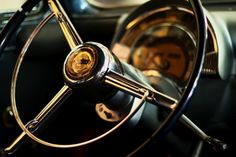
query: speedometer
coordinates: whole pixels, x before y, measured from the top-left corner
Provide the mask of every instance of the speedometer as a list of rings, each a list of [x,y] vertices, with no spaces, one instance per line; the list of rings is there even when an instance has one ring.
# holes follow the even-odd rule
[[[118,27],[112,43],[112,50],[119,59],[132,65],[142,71],[147,77],[152,85],[158,85],[158,79],[167,80],[181,91],[181,90],[185,88],[187,82],[190,77],[190,72],[193,67],[196,54],[197,26],[192,9],[187,2],[179,1],[174,5],[166,5],[161,2],[156,5],[158,3],[147,3],[126,17]],[[208,36],[206,45],[205,58],[202,71],[202,75],[208,75],[212,77],[218,77],[227,78],[229,72],[226,67],[230,67],[229,57],[219,57],[221,50],[221,54],[227,53],[229,48],[220,42],[223,38],[222,34],[217,33],[218,28],[209,14],[206,12],[208,24],[207,32]]]
[[[128,20],[123,27],[120,32],[115,38],[115,42],[113,44],[113,52],[121,59],[131,64],[142,71],[151,81],[155,77],[157,81],[161,77],[171,80],[179,87],[184,87],[190,76],[190,72],[192,68],[196,50],[196,25],[192,11],[187,8],[183,8],[182,6],[174,7],[167,6],[169,7],[162,7],[158,9],[155,8],[153,11],[145,12],[141,10],[137,13],[137,17]],[[153,6],[145,6],[149,8]]]
[[[129,62],[139,69],[146,72],[151,70],[151,71],[155,70],[167,77],[177,80],[181,80],[181,82],[185,81],[189,76],[188,69],[191,69],[193,65],[192,64],[193,56],[195,48],[195,44],[194,35],[190,33],[188,29],[181,25],[168,23],[164,23],[156,27],[152,27],[139,36],[131,47],[131,52]]]

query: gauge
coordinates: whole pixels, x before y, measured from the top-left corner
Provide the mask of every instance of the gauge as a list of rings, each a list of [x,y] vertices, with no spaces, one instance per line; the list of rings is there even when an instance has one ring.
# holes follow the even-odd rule
[[[166,7],[155,8],[151,11],[145,12],[145,9],[133,14],[133,16],[129,16],[125,22],[125,25],[121,25],[120,31],[115,35],[113,43],[112,50],[120,60],[127,62],[131,64],[143,72],[149,79],[152,77],[152,84],[155,84],[153,77],[157,79],[160,77],[164,77],[174,82],[178,88],[184,88],[190,76],[190,72],[194,65],[193,64],[195,59],[197,31],[193,13],[190,8],[178,7],[171,7]],[[209,72],[216,74],[217,70],[217,54],[218,50],[216,45],[213,31],[211,31],[211,25],[208,25],[208,37],[206,49],[207,50],[205,63],[202,71],[208,74]]]
[[[195,48],[195,43],[194,36],[186,32],[189,32],[186,27],[175,24],[165,23],[148,30],[143,34],[139,36],[132,46],[131,49],[131,53],[129,62],[139,69],[143,71],[151,70],[155,70],[159,71],[163,75],[178,80],[184,80],[188,78],[186,71],[191,68],[192,68],[193,56]]]
[[[174,80],[178,86],[184,86],[190,75],[190,72],[193,66],[194,56],[196,49],[196,32],[191,30],[195,30],[196,25],[194,20],[190,20],[194,17],[186,9],[180,8],[176,11],[169,7],[165,7],[142,15],[136,18],[132,21],[127,24],[124,31],[122,36],[116,41],[118,41],[113,47],[113,52],[121,59],[133,65],[137,68],[144,72],[145,70],[145,74],[154,75],[158,73],[162,76]],[[194,21],[188,23],[181,21]]]

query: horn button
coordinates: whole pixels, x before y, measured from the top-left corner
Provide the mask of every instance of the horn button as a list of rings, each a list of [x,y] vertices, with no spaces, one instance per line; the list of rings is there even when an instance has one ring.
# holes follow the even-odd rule
[[[101,44],[94,42],[88,42],[78,46],[69,53],[64,63],[63,72],[64,78],[66,83],[71,87],[81,87],[82,83],[84,85],[91,85],[95,83],[96,84],[101,80],[109,69],[113,69],[115,70],[117,66],[115,61],[109,50],[104,46]]]
[[[97,58],[96,52],[91,48],[89,47],[82,47],[74,52],[69,56],[67,61],[66,64],[66,72],[70,79],[75,80],[84,80],[88,78],[91,74],[96,64]]]

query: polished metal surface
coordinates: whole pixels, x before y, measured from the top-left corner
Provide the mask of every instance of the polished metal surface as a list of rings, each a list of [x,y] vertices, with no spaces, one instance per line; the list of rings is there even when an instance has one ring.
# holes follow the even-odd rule
[[[196,135],[202,140],[200,141],[202,141],[208,144],[216,151],[221,152],[226,150],[227,148],[228,150],[229,145],[226,143],[218,139],[208,135],[201,129],[195,124],[187,117],[183,114],[180,118],[180,122],[181,122]]]
[[[128,22],[123,31],[120,31],[124,34],[118,36],[113,42],[112,49],[114,53],[124,61],[130,63],[138,68],[133,60],[135,52],[134,50],[137,49],[136,52],[141,51],[145,59],[149,58],[153,52],[158,51],[157,44],[163,43],[163,41],[158,40],[158,35],[154,30],[151,34],[151,30],[162,26],[168,24],[168,25],[177,26],[179,30],[183,30],[191,39],[191,41],[186,38],[180,38],[184,35],[178,34],[172,37],[172,40],[168,39],[170,41],[175,41],[179,40],[181,44],[178,44],[178,46],[183,45],[181,49],[187,52],[182,53],[185,55],[185,61],[181,61],[181,64],[177,63],[174,64],[174,67],[178,67],[186,61],[187,68],[182,68],[186,76],[179,78],[177,77],[182,87],[185,84],[183,80],[187,80],[191,72],[190,72],[193,65],[193,58],[195,54],[196,49],[189,47],[189,43],[193,43],[194,46],[196,46],[196,27],[192,24],[195,22],[187,22],[194,17],[194,13],[191,9],[182,7],[173,7],[165,6],[163,7],[157,8],[144,14],[141,14]],[[206,47],[205,58],[202,73],[208,75],[219,76],[219,50],[218,46],[219,42],[216,37],[217,35],[212,26],[212,21],[209,14],[206,10],[204,10],[207,16],[208,24],[207,31],[208,35]],[[170,37],[169,34],[174,34],[172,29],[163,28],[161,32],[162,37]],[[141,42],[140,37],[147,35],[151,36],[145,40],[154,42],[156,38],[156,45],[154,46],[147,42],[145,46],[145,41]],[[155,68],[164,75],[168,76],[169,71],[158,68],[160,69]],[[171,42],[170,42],[169,46],[164,47],[167,53],[168,51],[172,52]],[[149,68],[155,69],[154,63],[146,62],[150,64]],[[179,71],[175,71],[175,76],[181,76],[181,73],[176,73]],[[176,11],[174,17],[172,12],[172,10]],[[150,53],[149,57],[146,53]],[[161,60],[160,56],[158,60]],[[162,57],[162,60],[166,58]],[[155,47],[156,49],[151,48]],[[147,70],[147,66],[145,70]],[[126,23],[126,21],[123,22]],[[136,46],[139,45],[139,47]]]
[[[208,18],[208,34],[209,34],[207,39],[206,52],[207,50],[206,55],[204,61],[204,63],[202,71],[203,74],[216,76],[219,75],[219,68],[218,70],[219,62],[219,42],[216,37],[216,33],[213,28],[212,23],[212,21],[210,19],[210,15],[206,13],[208,12],[205,9],[205,12]],[[222,53],[221,51],[220,53]]]
[[[82,47],[78,49],[77,49],[72,53],[71,53],[66,62],[65,66],[67,75],[71,78],[69,79],[78,80],[85,79],[89,77],[92,73],[98,59],[97,58],[96,50],[95,50],[90,47]]]
[[[17,60],[12,80],[11,89],[11,99],[13,112],[17,122],[23,131],[9,146],[5,148],[5,152],[10,154],[16,150],[24,141],[28,137],[42,144],[50,147],[63,148],[68,148],[77,147],[89,144],[99,140],[107,136],[123,125],[125,123],[131,119],[139,110],[143,105],[149,95],[149,90],[143,90],[142,94],[136,102],[132,107],[129,113],[117,124],[112,128],[106,132],[96,137],[83,142],[68,144],[61,144],[49,142],[40,138],[33,134],[49,117],[52,113],[72,92],[72,88],[68,85],[64,85],[61,89],[42,110],[38,113],[34,119],[30,120],[27,124],[23,124],[18,112],[17,108],[16,95],[16,90],[18,74],[20,70],[24,57],[31,43],[34,38],[42,28],[55,14],[51,13],[50,15],[39,24],[28,39],[21,52]],[[84,70],[86,71],[86,78],[94,67],[96,60],[96,55],[93,51],[89,52],[89,48],[83,45],[78,46],[77,47],[73,41],[71,46],[75,46],[71,52],[67,57],[65,64],[69,60],[71,64],[71,70],[77,74]],[[115,59],[110,55],[106,55],[106,53],[110,53],[107,48],[106,48],[100,44],[96,43],[97,46],[100,47],[101,52],[104,56],[102,64],[99,70],[93,75],[99,75],[99,79],[105,77],[111,59]],[[84,51],[78,51],[81,53],[75,53],[77,48]],[[81,68],[85,65],[85,69]]]
[[[203,74],[210,75],[217,75],[219,72],[217,66],[218,68],[218,53],[216,50],[215,52],[207,53],[205,57],[203,70],[202,71]]]
[[[55,15],[63,32],[68,43],[71,49],[72,49],[83,42],[76,30],[75,28],[68,17],[63,8],[59,2],[58,0],[48,0],[48,3],[52,11]]]
[[[178,102],[179,101],[174,98],[165,94],[150,88],[137,82],[131,80],[115,72],[109,72],[105,77],[105,83],[106,83],[115,87],[127,93],[136,97],[141,98],[147,90],[148,92],[149,90],[149,94],[146,101],[152,104],[163,107],[170,110],[174,110],[175,109]]]
[[[139,13],[136,17],[129,21],[127,23],[124,27],[122,33],[113,43],[113,49],[114,53],[118,55],[124,51],[120,51],[121,48],[125,49],[126,56],[125,60],[137,68],[143,71],[150,70],[155,70],[162,74],[163,76],[171,78],[175,82],[177,86],[184,88],[187,82],[190,77],[192,68],[193,68],[196,51],[196,41],[197,37],[194,29],[196,29],[195,21],[191,22],[186,22],[190,19],[194,17],[193,12],[189,9],[179,6],[170,6],[166,5],[168,6],[158,7],[153,9],[144,14]]]
[[[76,81],[83,79],[87,79],[92,73],[96,65],[96,53],[90,50],[89,47],[79,45],[82,41],[75,30],[73,26],[67,18],[67,16],[64,12],[58,0],[48,0],[49,4],[53,12],[49,17],[40,23],[40,24],[32,34],[23,48],[15,66],[11,87],[11,99],[13,112],[18,123],[23,131],[10,146],[5,149],[5,151],[11,153],[20,145],[24,138],[28,136],[39,143],[50,147],[63,148],[68,148],[77,147],[93,143],[109,135],[127,122],[138,112],[145,102],[149,102],[155,105],[163,107],[166,109],[170,110],[170,113],[162,124],[154,132],[141,146],[145,144],[154,136],[158,133],[161,127],[168,126],[168,121],[176,120],[181,113],[182,106],[176,106],[179,102],[174,98],[161,92],[153,90],[146,86],[136,81],[133,81],[110,69],[109,59],[115,60],[113,55],[104,56],[102,64],[99,70],[95,72],[92,76],[97,75],[101,82],[104,83],[102,87],[109,85],[111,87],[115,87],[129,94],[138,98],[136,102],[131,108],[126,116],[122,117],[116,125],[106,132],[86,141],[70,144],[60,144],[48,142],[39,138],[33,134],[41,124],[43,124],[54,110],[70,95],[73,89],[69,84],[65,84],[61,89],[37,115],[34,119],[30,120],[27,124],[23,124],[18,112],[16,102],[16,85],[18,74],[26,52],[34,37],[46,22],[55,15],[57,18],[65,36],[72,50],[65,61],[65,65],[68,69],[67,73],[71,73],[70,77]],[[183,106],[188,101],[196,84],[196,82],[199,76],[199,72],[201,68],[202,60],[201,53],[204,49],[205,41],[205,30],[204,28],[205,24],[204,15],[201,14],[201,7],[199,7],[203,22],[201,26],[199,23],[199,51],[199,58],[197,58],[195,69],[198,71],[193,71],[193,75],[189,82],[190,85],[185,95],[182,95],[188,98],[183,98]],[[132,75],[138,75],[138,71],[133,71]],[[116,60],[116,63],[121,65],[123,64]],[[203,30],[203,35],[200,34],[200,30]],[[106,115],[108,119],[111,115]],[[105,52],[103,53],[109,53],[106,49]],[[196,6],[199,5],[196,1]],[[101,50],[106,48],[102,47]]]
[[[36,128],[40,125],[48,118],[49,114],[53,112],[56,108],[57,105],[61,103],[71,92],[71,89],[67,86],[65,85],[52,99],[41,111],[36,117],[27,124],[23,124],[18,112],[16,100],[16,87],[18,76],[22,62],[30,44],[34,38],[48,21],[54,17],[54,14],[51,13],[38,25],[25,44],[17,60],[12,79],[11,89],[11,93],[12,111],[14,114],[16,120],[19,125],[23,131],[9,146],[5,148],[5,151],[10,154],[16,150],[23,142],[28,136],[33,138],[34,139],[41,140],[31,133],[38,129]],[[29,129],[31,130],[29,132],[28,128]]]
[[[103,45],[99,43],[95,42],[87,42],[77,46],[73,49],[71,51],[66,58],[63,67],[63,76],[66,83],[70,86],[77,87],[81,86],[81,84],[91,84],[92,82],[96,84],[96,82],[100,82],[105,74],[110,69],[112,70],[113,68],[117,69],[117,64],[111,54],[109,50]]]

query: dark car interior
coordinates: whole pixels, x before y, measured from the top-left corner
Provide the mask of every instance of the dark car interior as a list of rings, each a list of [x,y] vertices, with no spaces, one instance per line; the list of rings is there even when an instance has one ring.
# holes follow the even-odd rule
[[[230,0],[134,0],[27,0],[23,0],[20,8],[0,10],[0,157],[17,157],[21,156],[46,157],[95,157],[99,156],[106,157],[207,157],[211,156],[220,157],[236,157],[236,124],[236,0]],[[7,2],[0,2],[2,6],[7,6]]]

